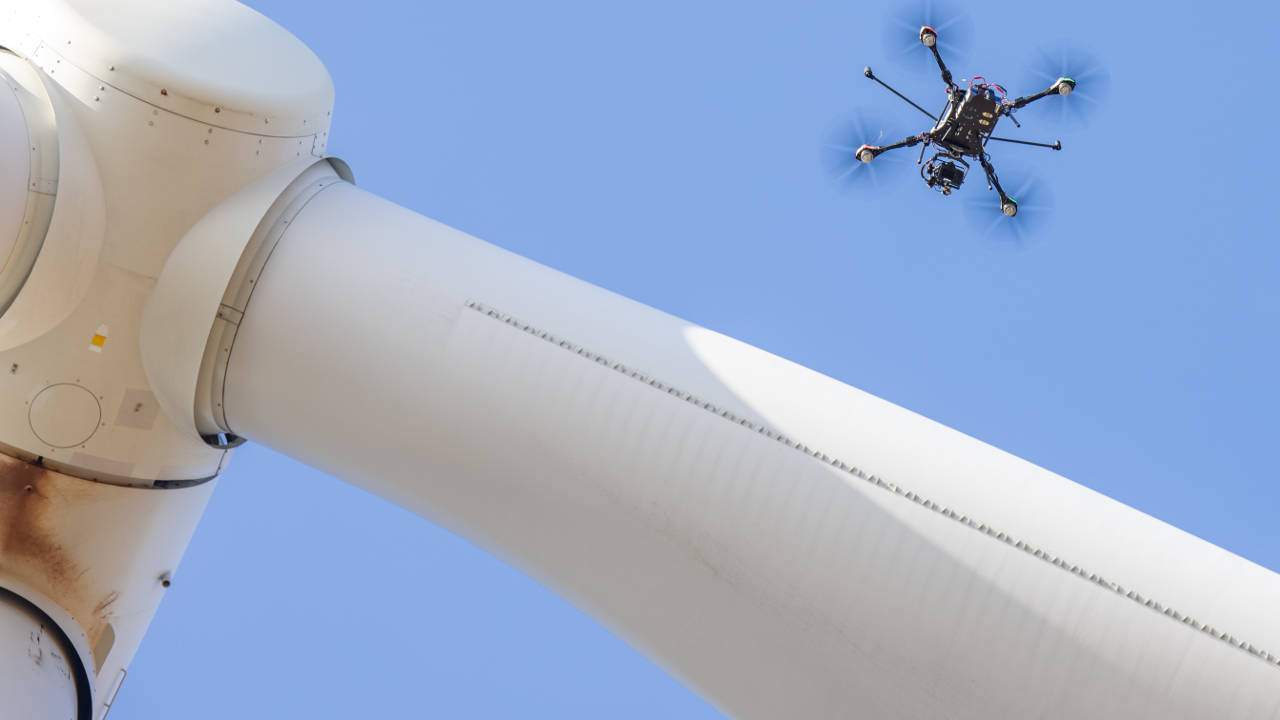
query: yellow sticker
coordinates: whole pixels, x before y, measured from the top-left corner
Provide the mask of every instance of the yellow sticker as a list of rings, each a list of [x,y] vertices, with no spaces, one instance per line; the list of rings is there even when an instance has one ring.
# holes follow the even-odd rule
[[[89,351],[101,353],[106,343],[109,328],[105,325],[100,325],[95,333],[92,337],[89,346]]]

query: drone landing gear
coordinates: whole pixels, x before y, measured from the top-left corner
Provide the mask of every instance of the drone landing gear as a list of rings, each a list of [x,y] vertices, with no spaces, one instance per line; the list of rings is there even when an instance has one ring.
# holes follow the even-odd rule
[[[1017,204],[1016,200],[1007,195],[1000,185],[997,175],[986,154],[979,155],[979,159],[986,175],[988,181],[989,189],[994,188],[999,195],[1001,202],[1001,210],[1003,214],[1009,217],[1014,217],[1017,213]]]

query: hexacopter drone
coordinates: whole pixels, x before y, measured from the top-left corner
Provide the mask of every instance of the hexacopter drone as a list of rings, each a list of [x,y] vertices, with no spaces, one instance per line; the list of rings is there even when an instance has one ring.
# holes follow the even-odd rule
[[[864,69],[865,76],[875,81],[934,121],[935,125],[927,131],[884,146],[862,144],[853,155],[863,163],[869,163],[880,154],[895,149],[923,144],[920,152],[921,176],[929,187],[947,195],[962,184],[970,167],[965,158],[975,159],[982,167],[990,189],[994,189],[1000,196],[1000,209],[1006,216],[1013,217],[1018,213],[1018,202],[1003,190],[985,147],[990,140],[1043,147],[1060,151],[1061,142],[1045,143],[992,136],[992,132],[1001,117],[1007,117],[1020,127],[1013,113],[1031,103],[1053,95],[1067,96],[1076,88],[1076,80],[1070,77],[1059,77],[1047,88],[1037,93],[1009,100],[1003,87],[976,75],[963,88],[955,82],[937,47],[938,31],[926,24],[919,31],[920,42],[932,52],[946,84],[947,102],[940,116],[935,116],[874,75],[870,67]],[[923,163],[925,149],[932,145],[938,149],[927,163]]]

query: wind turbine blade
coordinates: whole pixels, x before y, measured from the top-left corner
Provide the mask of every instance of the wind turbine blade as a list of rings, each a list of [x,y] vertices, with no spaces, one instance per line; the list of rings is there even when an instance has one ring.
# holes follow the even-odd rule
[[[943,426],[810,370],[518,257],[341,182],[322,190],[291,220],[257,280],[230,352],[223,395],[231,429],[419,513],[494,553],[561,594],[733,717],[1122,717],[1135,709],[1150,717],[1257,718],[1280,704],[1279,576],[1110,499]]]

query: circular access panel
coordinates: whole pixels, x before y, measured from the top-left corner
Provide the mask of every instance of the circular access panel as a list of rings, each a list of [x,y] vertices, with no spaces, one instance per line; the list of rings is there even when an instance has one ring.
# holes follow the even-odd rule
[[[67,448],[82,445],[95,433],[101,420],[101,408],[96,396],[88,389],[72,383],[62,383],[49,386],[40,391],[32,401],[29,410],[29,421],[32,431],[41,441],[54,448]]]

